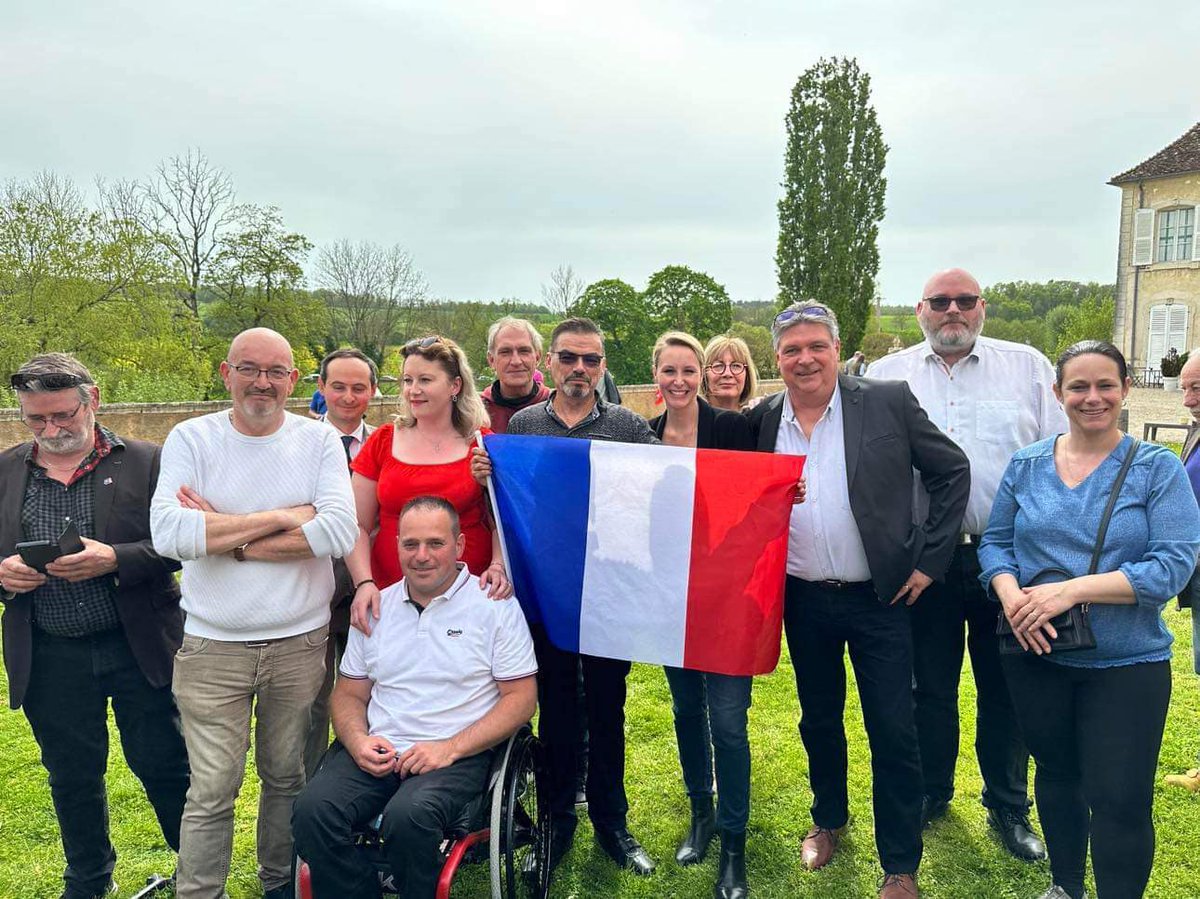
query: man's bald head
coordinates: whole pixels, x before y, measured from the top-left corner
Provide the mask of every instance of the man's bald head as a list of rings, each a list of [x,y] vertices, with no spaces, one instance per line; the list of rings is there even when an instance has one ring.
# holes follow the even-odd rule
[[[922,298],[944,295],[956,295],[965,294],[978,296],[981,292],[980,285],[971,273],[961,268],[949,268],[933,274],[926,283],[922,292]]]
[[[230,361],[237,364],[242,357],[250,355],[274,355],[280,352],[286,353],[289,367],[295,364],[290,344],[285,337],[273,329],[262,327],[255,327],[243,331],[236,335],[231,343],[227,356]]]
[[[1183,391],[1183,403],[1196,422],[1200,423],[1200,348],[1192,350],[1180,373],[1180,386]]]

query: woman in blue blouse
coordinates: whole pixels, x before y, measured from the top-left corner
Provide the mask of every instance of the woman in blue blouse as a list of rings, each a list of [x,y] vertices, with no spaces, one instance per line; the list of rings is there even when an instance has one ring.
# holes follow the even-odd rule
[[[1068,433],[1021,449],[1013,456],[1004,475],[979,552],[982,583],[993,591],[1025,652],[1003,657],[1005,672],[1022,730],[1037,764],[1035,786],[1054,882],[1042,899],[1084,898],[1084,875],[1089,838],[1099,899],[1126,899],[1143,896],[1153,861],[1152,790],[1171,689],[1171,636],[1160,615],[1163,605],[1184,586],[1195,567],[1200,531],[1200,512],[1180,460],[1162,446],[1134,443],[1118,429],[1118,415],[1130,385],[1123,355],[1107,341],[1082,341],[1058,358],[1056,391],[1071,424]],[[1075,605],[1088,603],[1097,646],[1091,650],[1054,651],[1051,619]],[[1087,575],[1100,520],[1122,462],[1129,451],[1136,453],[1113,511],[1096,574]],[[1070,580],[1022,588],[1046,568],[1060,568],[1074,575]]]

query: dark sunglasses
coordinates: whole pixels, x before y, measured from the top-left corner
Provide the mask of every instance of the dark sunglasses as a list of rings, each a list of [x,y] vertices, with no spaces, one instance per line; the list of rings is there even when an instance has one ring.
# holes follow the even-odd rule
[[[927,304],[931,310],[939,313],[947,311],[952,301],[960,311],[970,311],[974,309],[981,298],[977,295],[964,295],[951,297],[939,295],[923,299],[923,302]]]
[[[433,335],[423,338],[415,338],[405,343],[402,349],[402,353],[406,356],[412,353],[429,348],[441,342],[442,338],[437,335]]]
[[[832,317],[829,308],[821,304],[811,304],[795,309],[787,309],[781,312],[775,317],[774,322],[777,326],[801,316],[817,316],[825,318]]]
[[[35,385],[40,385],[40,389],[48,391],[55,391],[92,383],[90,380],[78,375],[67,373],[48,373],[42,374],[17,372],[10,377],[10,385],[13,390],[24,391],[31,389]]]
[[[555,351],[560,363],[567,366],[573,366],[578,362],[582,360],[584,366],[590,369],[598,368],[605,356],[599,354],[589,353],[581,355],[570,351]]]

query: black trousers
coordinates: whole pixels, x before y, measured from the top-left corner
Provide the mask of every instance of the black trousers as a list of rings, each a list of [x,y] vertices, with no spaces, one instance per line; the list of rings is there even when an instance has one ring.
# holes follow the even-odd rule
[[[549,796],[556,831],[567,839],[577,825],[574,801],[580,739],[578,673],[582,668],[583,696],[588,733],[586,790],[589,816],[597,830],[612,830],[626,826],[628,806],[624,784],[625,751],[624,714],[626,679],[631,667],[628,661],[612,660],[563,651],[552,645],[540,624],[531,627],[538,662],[539,736],[546,746],[549,764],[550,787]]]
[[[1089,838],[1098,899],[1136,899],[1143,895],[1152,868],[1155,839],[1152,810],[1155,775],[1171,691],[1170,664],[1165,661],[1099,669],[1068,667],[1028,653],[1003,657],[1004,668],[1020,722],[1036,763],[1035,790],[1054,881],[1075,899],[1082,896]]]
[[[380,892],[378,873],[361,852],[353,849],[352,832],[383,813],[380,835],[400,895],[412,899],[434,899],[442,864],[440,847],[445,831],[454,824],[465,806],[485,789],[493,755],[492,749],[458,761],[448,767],[401,779],[393,775],[378,778],[362,770],[339,742],[334,744],[320,769],[297,799],[293,807],[292,826],[296,853],[309,863],[315,899],[378,899]]]
[[[984,807],[1027,810],[1029,754],[1017,724],[1000,660],[996,627],[1000,604],[990,601],[979,582],[980,567],[975,546],[959,546],[944,581],[931,584],[911,608],[914,654],[914,690],[915,712],[926,795],[935,800],[950,801],[954,792],[954,775],[959,746],[958,689],[965,647],[969,651],[977,695],[975,749],[984,785],[982,800]]]
[[[892,607],[880,603],[870,585],[849,589],[831,589],[788,576],[786,584],[784,625],[796,678],[801,711],[800,734],[808,756],[813,801],[812,816],[816,825],[832,829],[846,825],[849,816],[847,744],[844,725],[846,686],[844,657],[847,647],[854,670],[871,754],[873,806],[877,850],[885,873],[915,873],[922,855],[921,812],[923,788],[912,698],[912,641],[908,609],[902,602]]]
[[[106,890],[117,858],[109,836],[109,819],[105,781],[108,752],[107,711],[110,697],[126,763],[142,783],[168,846],[178,852],[180,822],[189,781],[187,753],[170,687],[153,688],[141,672],[121,631],[92,638],[59,638],[34,630],[31,678],[22,706],[41,751],[42,764],[46,768],[66,861],[64,876],[68,896],[93,896]]]

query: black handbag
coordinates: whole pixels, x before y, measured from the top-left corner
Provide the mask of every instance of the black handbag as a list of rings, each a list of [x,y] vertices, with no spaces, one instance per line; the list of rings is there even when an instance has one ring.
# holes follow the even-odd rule
[[[1058,635],[1050,641],[1053,653],[1096,648],[1096,640],[1090,624],[1089,603],[1077,604],[1050,620]],[[1109,500],[1100,522],[1096,540],[1087,574],[1096,573],[1112,513],[1140,441],[1134,438],[1111,489]],[[1003,655],[1021,654],[1027,651],[1016,638],[1005,613],[1001,610],[999,614],[996,631],[999,639],[999,652]],[[1059,582],[1071,579],[1072,575],[1063,569],[1049,568],[1038,572],[1024,586],[1036,586],[1042,584]]]

